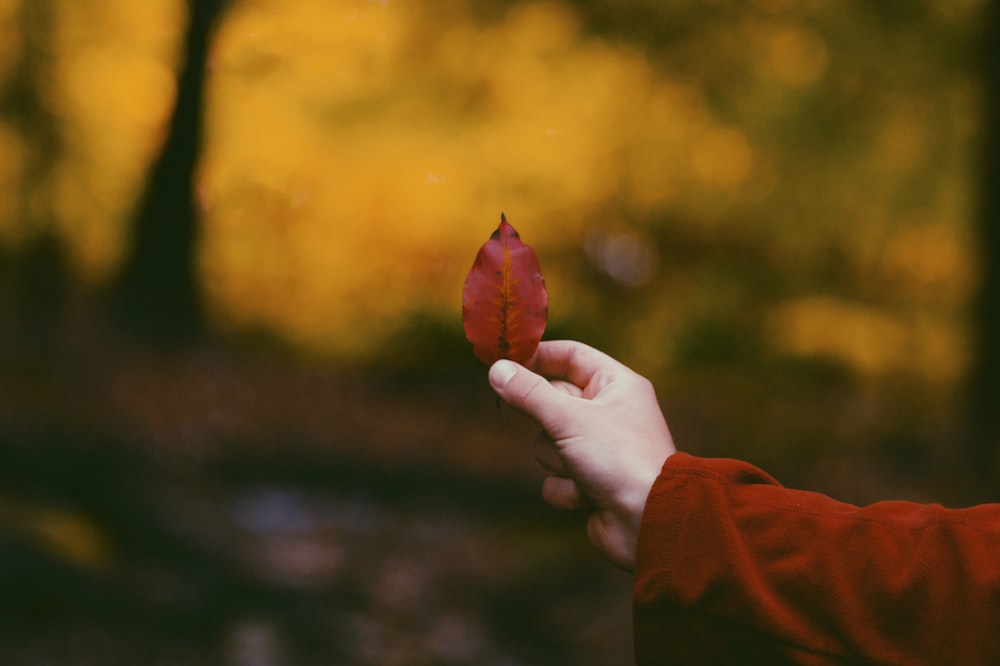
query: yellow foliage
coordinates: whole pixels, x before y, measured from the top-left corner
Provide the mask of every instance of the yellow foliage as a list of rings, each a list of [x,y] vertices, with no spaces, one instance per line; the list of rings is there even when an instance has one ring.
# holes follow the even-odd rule
[[[783,83],[796,86],[804,86],[816,82],[825,72],[829,56],[825,42],[818,34],[800,26],[789,25],[769,28],[766,33],[766,47],[763,52],[767,54],[766,66],[771,75]]]
[[[882,266],[887,277],[905,282],[914,291],[919,292],[926,297],[929,290],[943,291],[956,300],[967,296],[973,285],[974,268],[971,249],[967,240],[954,229],[941,224],[926,223],[912,225],[901,230],[890,239],[886,245],[882,257]]]
[[[840,361],[862,374],[876,376],[892,372],[911,374],[932,382],[950,382],[958,378],[967,364],[966,346],[958,328],[924,317],[909,321],[873,308],[828,297],[808,297],[790,301],[774,307],[767,318],[767,339],[778,351],[792,355],[824,357]]]
[[[866,373],[881,374],[906,365],[896,349],[906,348],[924,377],[953,376],[962,365],[963,334],[953,322],[970,290],[969,248],[957,222],[971,215],[964,141],[975,135],[974,88],[959,76],[935,84],[935,103],[907,85],[869,91],[865,83],[890,70],[844,49],[829,5],[774,0],[724,3],[692,25],[666,37],[657,63],[633,47],[594,36],[582,28],[572,2],[519,2],[485,20],[471,0],[234,0],[221,22],[209,63],[207,133],[196,185],[203,212],[198,264],[214,321],[226,328],[262,327],[340,358],[370,358],[415,312],[458,322],[460,285],[476,249],[496,226],[501,210],[540,253],[552,296],[553,318],[599,308],[600,295],[581,287],[544,257],[581,252],[611,280],[640,292],[653,313],[623,325],[622,339],[652,364],[659,339],[678,337],[708,293],[702,284],[668,317],[658,311],[662,277],[677,257],[660,242],[694,233],[699,243],[730,243],[722,225],[758,229],[803,270],[834,243],[846,248],[852,278],[874,280],[872,291],[929,300],[942,310],[899,317],[820,298],[779,305],[771,318],[775,344],[789,353],[820,353],[840,358]],[[185,26],[182,0],[56,0],[51,13],[54,32],[42,58],[52,69],[37,75],[38,93],[57,123],[59,156],[43,187],[28,182],[33,143],[10,123],[0,124],[0,238],[14,243],[28,231],[19,214],[46,205],[84,277],[98,282],[115,268],[126,244],[126,224],[175,98],[176,59]],[[18,14],[27,0],[0,0],[0,85],[8,81],[23,47]],[[838,99],[853,120],[819,128],[805,108]],[[983,0],[941,1],[942,20],[964,25]],[[930,181],[925,201],[915,201],[908,188],[917,174]],[[932,178],[927,162],[939,154],[946,163]],[[883,34],[913,38],[905,25]]]
[[[753,154],[745,135],[737,129],[724,127],[709,129],[694,142],[692,153],[691,165],[694,171],[702,180],[724,186],[734,185],[744,182],[751,175],[753,164]]]
[[[454,5],[440,17],[418,2],[365,3],[341,2],[245,3],[228,18],[216,44],[208,151],[199,182],[206,206],[201,265],[218,320],[231,326],[264,325],[288,332],[294,338],[338,355],[367,355],[415,310],[457,313],[461,281],[476,249],[493,230],[503,209],[528,242],[542,247],[581,240],[591,216],[614,199],[641,212],[656,209],[693,186],[721,190],[748,180],[754,166],[752,149],[742,132],[715,123],[696,90],[658,76],[638,53],[583,35],[567,5],[548,3],[518,5],[496,23],[480,23]]]
[[[22,230],[18,222],[18,202],[21,195],[20,188],[24,148],[21,137],[6,125],[0,122],[0,240],[10,243],[15,243],[20,240]]]
[[[906,104],[897,102],[895,106],[896,110],[883,124],[878,140],[872,147],[876,166],[891,171],[903,171],[910,170],[926,159],[929,145],[928,136],[927,108],[920,104]]]
[[[6,86],[9,80],[15,73],[14,69],[23,47],[21,35],[18,24],[20,8],[20,0],[0,0],[0,89]]]
[[[77,513],[56,508],[39,506],[0,498],[0,530],[17,532],[33,541],[37,546],[53,555],[83,567],[100,568],[107,564],[111,554],[111,547],[103,531],[90,518]]]
[[[183,29],[183,4],[178,0],[106,0],[97,4],[60,0],[55,6],[54,79],[49,90],[45,91],[62,123],[63,159],[56,168],[54,206],[58,223],[75,260],[89,279],[100,280],[112,270],[119,259],[125,239],[125,218],[139,190],[145,168],[162,140],[162,130],[175,96],[174,63],[179,36]]]

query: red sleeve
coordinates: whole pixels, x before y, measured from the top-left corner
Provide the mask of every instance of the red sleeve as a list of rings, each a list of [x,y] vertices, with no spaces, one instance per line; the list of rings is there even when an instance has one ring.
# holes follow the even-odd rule
[[[859,508],[819,494],[784,488],[764,472],[739,461],[676,454],[667,460],[649,495],[638,540],[634,594],[635,649],[637,664],[696,663],[938,663],[973,664],[1000,663],[1000,504],[954,510],[893,500]]]

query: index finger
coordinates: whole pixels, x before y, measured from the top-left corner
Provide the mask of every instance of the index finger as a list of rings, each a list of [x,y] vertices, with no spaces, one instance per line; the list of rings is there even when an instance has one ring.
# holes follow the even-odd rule
[[[603,352],[582,343],[570,340],[541,341],[534,356],[526,365],[535,372],[547,377],[564,379],[581,388],[592,386],[597,389],[608,379],[623,372],[631,372],[628,368]]]

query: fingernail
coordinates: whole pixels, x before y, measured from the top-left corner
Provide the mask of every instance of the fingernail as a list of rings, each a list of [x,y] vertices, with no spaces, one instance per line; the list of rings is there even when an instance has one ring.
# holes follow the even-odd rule
[[[489,371],[489,380],[494,387],[501,388],[505,386],[517,372],[517,365],[511,361],[507,360],[497,360],[491,367]]]

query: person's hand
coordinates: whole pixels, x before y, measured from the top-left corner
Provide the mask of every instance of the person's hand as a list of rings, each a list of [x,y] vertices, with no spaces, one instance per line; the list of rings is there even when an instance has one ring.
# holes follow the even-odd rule
[[[535,442],[535,458],[550,474],[543,483],[542,495],[550,505],[565,509],[591,508],[593,512],[588,521],[588,538],[609,560],[628,570],[633,570],[638,533],[646,498],[666,459],[676,450],[650,382],[612,358],[584,344],[571,341],[542,341],[534,357],[524,366],[505,360],[495,362],[489,372],[490,383],[501,399],[538,422],[544,430]]]

